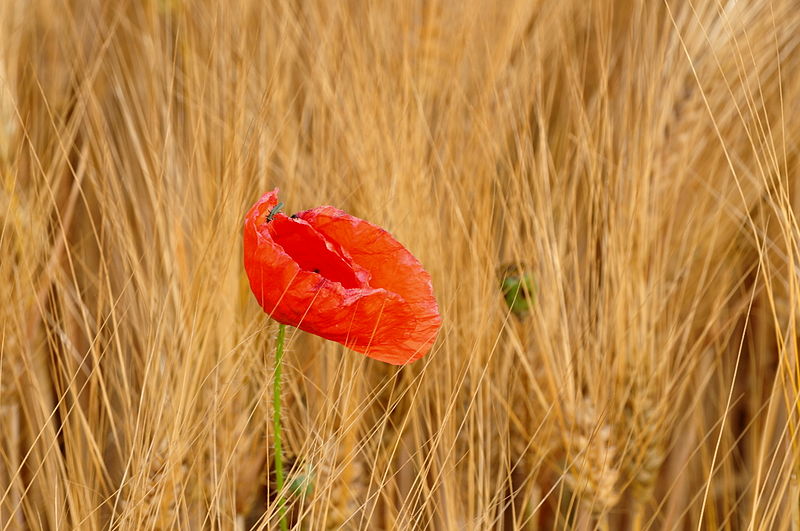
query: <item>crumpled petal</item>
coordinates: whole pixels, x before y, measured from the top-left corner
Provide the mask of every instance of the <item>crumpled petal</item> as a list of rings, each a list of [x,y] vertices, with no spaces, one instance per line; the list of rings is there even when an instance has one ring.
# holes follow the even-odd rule
[[[265,312],[278,321],[340,343],[367,356],[396,365],[409,363],[422,357],[430,350],[441,323],[430,277],[416,258],[385,230],[333,207],[325,206],[301,212],[291,217],[278,212],[268,221],[269,214],[278,203],[276,188],[262,197],[246,215],[244,233],[244,261],[252,291]]]

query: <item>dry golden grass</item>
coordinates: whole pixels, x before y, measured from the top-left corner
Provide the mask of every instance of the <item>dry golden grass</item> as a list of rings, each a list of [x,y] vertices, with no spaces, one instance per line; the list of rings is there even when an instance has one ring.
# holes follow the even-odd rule
[[[432,353],[406,369],[387,366],[301,332],[290,332],[283,396],[289,481],[310,480],[314,491],[289,495],[291,523],[298,529],[800,529],[800,365],[797,360],[800,319],[800,171],[796,141],[800,136],[800,10],[794,0],[345,1],[311,0],[6,0],[0,3],[0,463],[0,529],[264,529],[277,527],[276,494],[269,484],[272,355],[276,328],[250,294],[241,259],[242,216],[261,193],[278,185],[290,211],[331,203],[390,229],[430,270],[445,323]],[[526,316],[510,314],[499,289],[498,271],[511,262],[534,275],[536,302]]]

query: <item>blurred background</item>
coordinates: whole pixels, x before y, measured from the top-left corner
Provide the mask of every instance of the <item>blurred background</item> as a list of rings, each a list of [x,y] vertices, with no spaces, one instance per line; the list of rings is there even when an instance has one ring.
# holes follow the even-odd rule
[[[391,1],[257,0],[3,0],[0,4],[0,465],[0,529],[268,529],[277,527],[277,498],[271,473],[271,382],[276,326],[255,303],[242,267],[243,214],[266,191],[279,186],[288,212],[329,204],[388,228],[431,272],[444,324],[431,354],[407,368],[391,367],[294,329],[289,331],[283,397],[290,525],[297,529],[789,529],[800,530],[798,314],[800,310],[798,136],[800,10],[794,0]]]

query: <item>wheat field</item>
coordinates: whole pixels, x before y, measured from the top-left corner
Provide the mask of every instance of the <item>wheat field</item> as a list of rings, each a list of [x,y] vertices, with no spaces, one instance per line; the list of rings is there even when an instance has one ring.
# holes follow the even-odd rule
[[[0,529],[276,529],[281,498],[293,529],[505,530],[800,529],[800,368],[797,363],[800,316],[800,170],[796,140],[800,137],[800,5],[794,0],[379,0],[0,0],[0,332]],[[254,301],[242,264],[242,222],[249,205],[277,186],[289,212],[330,204],[385,227],[409,248],[431,273],[444,325],[430,354],[408,367],[386,365],[290,327],[282,389],[287,488],[276,494],[273,472],[271,384],[277,326]],[[499,286],[510,270],[533,279],[527,312],[511,311]]]

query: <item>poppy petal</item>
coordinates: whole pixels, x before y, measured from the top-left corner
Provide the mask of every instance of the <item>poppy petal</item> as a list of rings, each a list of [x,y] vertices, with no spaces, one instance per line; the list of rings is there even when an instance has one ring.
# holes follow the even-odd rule
[[[262,308],[276,320],[340,343],[354,350],[388,363],[405,364],[424,356],[430,349],[441,323],[429,276],[416,259],[385,230],[332,207],[320,207],[289,217],[272,211],[278,203],[277,189],[264,195],[249,211],[245,221],[244,240],[244,262],[252,290]]]
[[[353,216],[331,206],[324,206],[296,214],[299,218],[305,220],[331,241],[336,241],[355,263],[370,272],[370,286],[374,288],[382,288],[398,295],[412,308],[417,322],[410,336],[416,340],[416,348],[427,353],[435,338],[441,322],[430,276],[417,259],[387,231],[369,222]]]

